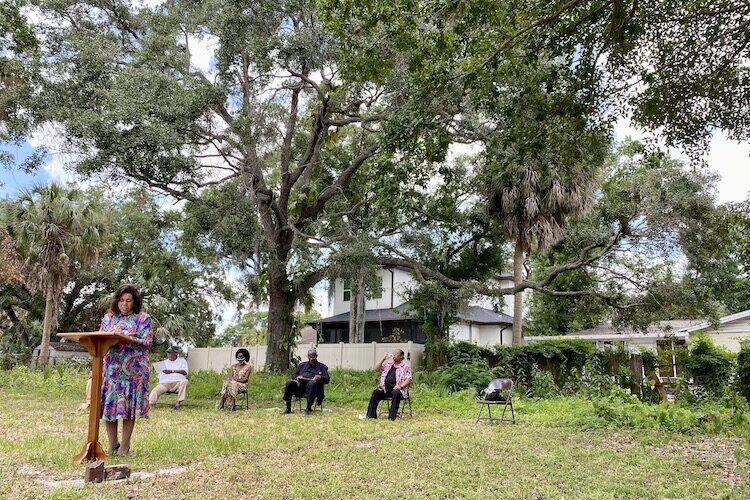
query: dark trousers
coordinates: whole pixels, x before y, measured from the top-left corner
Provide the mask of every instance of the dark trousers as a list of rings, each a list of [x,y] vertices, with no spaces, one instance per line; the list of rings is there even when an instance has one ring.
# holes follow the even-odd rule
[[[373,391],[370,399],[367,412],[367,418],[377,418],[377,410],[379,402],[391,396],[392,400],[388,418],[391,420],[395,420],[397,416],[401,401],[405,399],[400,390],[395,389],[389,393],[388,393],[378,388]]]
[[[287,402],[287,407],[290,408],[292,399],[293,396],[302,397],[306,397],[307,403],[307,409],[311,409],[317,397],[318,404],[322,404],[323,398],[323,384],[315,381],[301,381],[291,380],[286,383],[284,390],[283,400]]]

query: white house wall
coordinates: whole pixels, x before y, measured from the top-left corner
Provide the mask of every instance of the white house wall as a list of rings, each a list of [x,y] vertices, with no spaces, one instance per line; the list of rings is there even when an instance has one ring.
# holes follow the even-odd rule
[[[382,280],[383,288],[381,297],[376,299],[366,299],[365,304],[365,310],[388,309],[396,307],[407,301],[406,294],[407,289],[415,287],[416,283],[410,272],[402,269],[395,268],[390,270],[381,268],[377,273]],[[334,283],[333,304],[333,315],[350,312],[350,301],[344,301],[344,279],[337,278]],[[469,305],[482,307],[494,311],[494,303],[497,299],[477,295],[470,301]],[[513,316],[513,295],[506,295],[501,300],[501,312]],[[504,280],[499,283],[501,287],[512,287],[512,281]],[[391,297],[392,288],[394,293]]]
[[[481,295],[477,295],[469,301],[469,305],[476,306],[491,310],[495,309],[494,305],[500,300],[500,311],[511,316],[513,315],[514,301],[513,295],[506,295],[499,299]],[[505,288],[512,287],[514,283],[510,280],[503,280],[498,283],[500,287]]]
[[[707,335],[715,345],[722,347],[732,352],[739,352],[741,348],[741,341],[750,341],[750,332],[742,333],[726,333],[706,332]]]
[[[414,285],[415,283],[409,272],[401,269],[380,269],[377,273],[382,280],[383,289],[381,297],[376,299],[366,299],[365,304],[365,310],[388,309],[396,307],[406,302],[405,292],[409,287]],[[334,302],[333,315],[350,312],[350,301],[344,301],[344,280],[337,278],[334,285]],[[393,295],[390,294],[393,289]]]
[[[712,340],[715,345],[722,347],[732,352],[739,352],[741,348],[741,341],[750,341],[750,323],[748,318],[742,318],[722,324],[715,330],[708,329],[703,332]]]
[[[482,325],[462,323],[451,325],[449,332],[452,340],[457,341],[465,341],[485,346],[502,344],[509,345],[512,343],[512,331],[509,326],[502,333],[502,341],[501,338],[501,332],[502,328],[498,325]]]

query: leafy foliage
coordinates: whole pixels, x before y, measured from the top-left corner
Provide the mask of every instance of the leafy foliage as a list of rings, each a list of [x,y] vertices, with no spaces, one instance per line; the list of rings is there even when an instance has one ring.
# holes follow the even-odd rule
[[[120,284],[128,282],[136,283],[145,295],[145,308],[153,318],[157,343],[189,342],[196,346],[209,345],[213,340],[216,322],[210,297],[217,302],[232,297],[232,290],[227,287],[210,263],[198,264],[175,243],[179,218],[162,212],[151,195],[142,191],[130,191],[108,201],[109,211],[96,232],[101,238],[97,246],[90,246],[89,250],[98,250],[97,262],[73,261],[71,273],[63,285],[59,306],[59,331],[96,330],[108,305],[111,294]],[[20,283],[6,282],[0,292],[0,305],[10,324],[1,326],[3,351],[9,353],[9,362],[24,362],[30,350],[38,344],[44,312],[44,294],[29,286],[30,280]],[[78,192],[80,204],[94,208],[101,205],[103,195],[98,189]],[[23,247],[18,234],[10,233],[11,241],[24,260],[33,263],[28,256],[29,248]]]
[[[35,32],[19,9],[27,4],[26,0],[8,0],[0,4],[0,142],[11,141],[19,144],[24,133],[28,132],[29,120],[27,109],[28,103],[27,98],[31,91],[36,71],[34,63],[40,45]],[[43,156],[45,151],[41,150],[34,153],[19,166],[23,169],[30,170],[36,167]],[[10,167],[15,160],[12,154],[0,150],[0,166]]]
[[[699,335],[692,339],[688,356],[685,362],[685,369],[694,379],[696,384],[713,394],[721,394],[730,384],[732,378],[733,364],[730,353],[718,347],[706,336]]]
[[[738,355],[736,360],[737,372],[736,382],[739,393],[745,396],[749,403],[750,401],[750,343],[744,342]]]
[[[52,330],[57,327],[59,316],[59,305],[63,291],[76,270],[97,261],[104,231],[104,211],[101,203],[91,203],[86,200],[83,192],[77,189],[67,189],[53,183],[47,186],[39,186],[2,205],[0,215],[0,223],[12,240],[16,251],[25,260],[29,289],[43,293],[45,304],[39,362],[42,367],[46,366],[49,355],[49,343]]]
[[[488,385],[493,376],[487,360],[473,356],[466,352],[460,352],[451,358],[451,365],[439,371],[439,382],[443,385],[448,388],[449,392],[456,392],[467,389],[472,389],[477,393]]]

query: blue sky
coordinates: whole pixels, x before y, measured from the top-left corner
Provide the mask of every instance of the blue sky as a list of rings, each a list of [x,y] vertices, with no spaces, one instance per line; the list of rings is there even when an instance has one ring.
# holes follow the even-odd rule
[[[17,196],[19,192],[29,189],[38,184],[48,183],[50,179],[50,175],[44,168],[40,167],[33,173],[27,173],[15,167],[9,168],[0,167],[0,199],[11,198]],[[24,143],[18,146],[11,144],[0,144],[0,150],[9,152],[15,156],[15,164],[18,165],[32,153],[33,149],[30,145]]]

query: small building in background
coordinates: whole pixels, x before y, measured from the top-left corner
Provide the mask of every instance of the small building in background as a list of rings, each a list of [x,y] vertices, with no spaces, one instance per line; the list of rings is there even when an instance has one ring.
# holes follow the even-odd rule
[[[54,365],[66,362],[73,362],[88,363],[90,358],[86,347],[77,342],[65,342],[51,341],[49,349],[49,365]],[[39,358],[41,346],[37,346],[32,352],[31,363],[31,367],[37,367]]]

